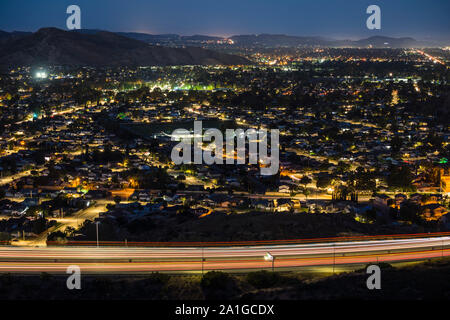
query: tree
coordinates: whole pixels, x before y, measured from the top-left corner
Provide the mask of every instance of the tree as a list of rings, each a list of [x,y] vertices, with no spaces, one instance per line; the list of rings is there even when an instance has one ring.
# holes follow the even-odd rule
[[[290,195],[292,198],[295,194],[296,187],[295,185],[290,185],[289,187]]]
[[[185,190],[186,187],[185,184],[180,182],[177,187],[179,191],[180,190]]]
[[[388,186],[394,189],[400,189],[403,191],[414,191],[415,189],[412,183],[414,178],[414,176],[410,169],[406,166],[395,166],[390,168],[390,172],[387,178],[387,182]]]
[[[351,168],[350,164],[346,163],[343,161],[339,161],[337,166],[335,170],[337,174],[343,174],[347,173],[350,169]]]
[[[374,174],[368,170],[367,170],[362,167],[358,167],[357,170],[350,175],[349,184],[354,190],[355,191],[372,191],[376,189],[376,182],[374,176]]]
[[[277,273],[273,272],[269,272],[265,270],[260,271],[248,273],[246,279],[248,283],[249,283],[256,288],[260,289],[263,288],[268,288],[273,287],[280,283],[283,280],[281,276]]]
[[[116,196],[112,199],[114,200],[115,204],[119,204],[121,201],[121,197],[120,196]]]
[[[406,221],[410,221],[414,223],[419,223],[420,221],[419,215],[420,211],[420,206],[411,202],[407,201],[406,203],[401,206],[399,213],[399,219],[402,220]]]
[[[305,175],[306,176],[304,176],[300,179],[300,183],[306,188],[307,185],[312,182],[312,179]]]
[[[67,241],[66,235],[67,236],[64,232],[60,231],[56,231],[51,233],[50,233],[47,238],[47,241],[50,241],[63,242]]]
[[[218,271],[210,271],[203,276],[201,282],[201,287],[206,299],[223,299],[237,293],[238,289],[234,280],[231,276],[225,273]]]
[[[305,195],[306,200],[308,199],[308,195],[310,195],[310,193],[309,189],[305,187],[305,188],[302,189],[302,194]]]
[[[316,187],[321,189],[326,188],[330,185],[331,185],[332,181],[332,177],[328,175],[320,175],[317,180],[316,183]]]

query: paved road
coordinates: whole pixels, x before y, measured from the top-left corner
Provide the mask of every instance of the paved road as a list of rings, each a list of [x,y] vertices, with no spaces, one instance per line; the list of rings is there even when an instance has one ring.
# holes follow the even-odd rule
[[[39,167],[31,170],[29,170],[23,171],[16,174],[5,177],[0,178],[0,186],[3,186],[8,184],[12,182],[21,178],[26,177],[31,175],[31,171],[35,171],[39,173],[40,172],[44,169]]]
[[[10,183],[15,180],[31,175],[31,170],[27,170],[16,174],[1,178],[0,181],[0,186],[2,186]]]
[[[37,272],[64,273],[68,265],[78,265],[84,273],[103,273],[122,274],[145,273],[154,271],[176,273],[197,272],[213,270],[225,270],[233,272],[244,272],[252,270],[272,269],[272,262],[263,259],[268,251],[275,259],[274,265],[277,270],[305,270],[322,272],[329,271],[333,268],[337,270],[349,270],[358,265],[380,262],[396,262],[417,261],[450,256],[450,237],[443,237],[383,240],[304,244],[251,246],[210,247],[206,248],[194,247],[139,247],[51,247],[41,248],[4,246],[0,248],[0,272],[33,273]]]
[[[106,205],[115,202],[108,200],[98,200],[91,206],[85,209],[81,210],[77,212],[72,216],[64,218],[60,218],[50,219],[51,220],[55,220],[58,222],[58,226],[52,227],[38,235],[36,238],[29,240],[23,241],[13,242],[13,245],[26,246],[46,246],[47,236],[51,233],[59,230],[64,231],[68,226],[72,227],[76,229],[86,220],[95,220],[95,218],[99,217],[99,214],[106,211]]]

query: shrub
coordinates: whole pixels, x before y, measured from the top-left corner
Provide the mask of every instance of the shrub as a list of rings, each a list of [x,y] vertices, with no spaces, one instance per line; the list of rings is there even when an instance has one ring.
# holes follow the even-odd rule
[[[273,287],[282,283],[283,278],[277,273],[273,272],[269,272],[265,270],[261,271],[254,272],[248,273],[248,274],[246,278],[247,282],[256,288],[260,289],[262,288],[266,288]]]
[[[203,276],[201,282],[201,287],[203,291],[204,295],[206,299],[223,299],[230,298],[234,296],[238,290],[234,278],[227,274],[219,271],[210,271]]]

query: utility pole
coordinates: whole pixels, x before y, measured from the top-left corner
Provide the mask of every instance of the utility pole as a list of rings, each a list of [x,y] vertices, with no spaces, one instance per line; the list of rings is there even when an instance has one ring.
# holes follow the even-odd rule
[[[335,272],[335,245],[333,242],[333,275]]]
[[[96,222],[96,233],[97,245],[97,249],[99,246],[99,235],[98,226],[99,222]]]
[[[204,263],[205,259],[204,258],[204,248],[202,245],[202,266],[201,264],[202,270],[202,275],[203,277],[204,269]]]

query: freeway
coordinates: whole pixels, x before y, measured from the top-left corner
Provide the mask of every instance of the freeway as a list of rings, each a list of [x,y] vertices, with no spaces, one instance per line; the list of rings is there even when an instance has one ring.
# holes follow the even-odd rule
[[[78,265],[84,273],[141,274],[152,272],[164,272],[175,273],[198,272],[214,270],[225,270],[231,272],[245,272],[272,268],[272,261],[266,261],[264,257],[268,252],[274,258],[273,265],[277,271],[307,270],[322,272],[333,269],[350,270],[358,265],[382,262],[396,262],[419,261],[450,256],[450,237],[415,238],[388,240],[349,241],[345,242],[275,245],[242,246],[200,247],[75,247],[68,246],[28,247],[0,246],[0,272],[31,273],[64,273],[69,265]]]

